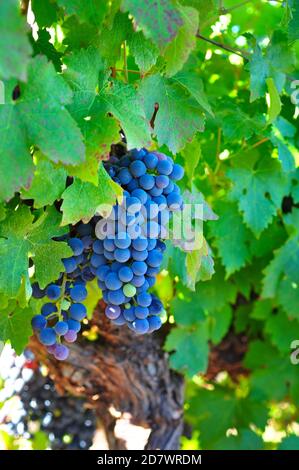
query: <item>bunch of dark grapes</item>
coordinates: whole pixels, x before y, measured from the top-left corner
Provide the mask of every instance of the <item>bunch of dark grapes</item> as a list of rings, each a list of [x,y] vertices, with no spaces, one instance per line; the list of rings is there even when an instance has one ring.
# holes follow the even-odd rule
[[[37,368],[29,381],[25,383],[19,394],[20,399],[22,404],[23,412],[19,422],[15,426],[14,432],[18,434],[21,428],[23,434],[34,434],[32,430],[38,428],[46,433],[49,437],[51,449],[56,450],[74,450],[87,449],[91,447],[96,428],[96,417],[93,411],[84,408],[85,401],[80,398],[68,396],[60,396],[56,391],[53,383],[48,377],[44,377]]]
[[[64,360],[68,357],[69,349],[64,343],[71,343],[76,341],[77,335],[81,328],[81,322],[86,317],[87,311],[85,306],[82,302],[86,299],[87,295],[86,283],[94,279],[95,275],[91,272],[90,265],[91,247],[94,239],[92,235],[94,231],[92,224],[80,224],[76,229],[76,237],[67,237],[67,241],[73,252],[73,256],[62,260],[65,267],[65,273],[61,273],[59,279],[49,285],[43,290],[39,287],[37,283],[33,284],[33,297],[38,298],[48,297],[48,301],[42,306],[40,314],[34,316],[32,320],[32,327],[38,334],[40,342],[47,347],[48,351],[52,354],[59,360]]]
[[[98,239],[93,244],[93,254],[91,258],[93,269],[98,279],[98,283],[103,292],[103,297],[107,305],[105,312],[107,317],[116,325],[126,325],[138,334],[149,333],[160,328],[162,322],[159,315],[163,312],[163,306],[159,299],[148,291],[155,283],[156,277],[160,270],[166,245],[162,240],[167,237],[168,229],[168,224],[173,212],[182,211],[183,203],[179,188],[175,182],[183,177],[184,172],[182,167],[174,162],[171,158],[161,153],[134,149],[119,159],[113,156],[107,164],[106,168],[113,180],[121,185],[124,190],[123,202],[114,206],[110,216],[99,221],[96,227],[96,235]]]

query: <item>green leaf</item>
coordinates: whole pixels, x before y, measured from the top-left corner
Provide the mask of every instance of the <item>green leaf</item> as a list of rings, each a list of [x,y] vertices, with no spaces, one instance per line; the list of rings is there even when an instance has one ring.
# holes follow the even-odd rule
[[[185,146],[187,142],[191,140],[197,131],[203,131],[204,125],[204,118],[200,107],[193,97],[191,97],[181,85],[158,75],[153,75],[143,80],[140,88],[140,92],[148,120],[151,120],[155,109],[155,104],[159,103],[159,109],[156,116],[155,123],[155,131],[160,145],[166,144],[171,151],[175,153]],[[172,132],[175,128],[176,132]]]
[[[214,262],[211,250],[207,243],[205,239],[203,239],[203,243],[201,249],[192,251],[186,253],[186,258],[185,262],[186,266],[187,281],[186,284],[191,290],[195,290],[195,286],[198,281],[206,281],[211,279],[215,271],[214,268]]]
[[[14,192],[18,190],[22,187],[28,187],[32,178],[34,167],[27,142],[25,131],[16,108],[12,105],[0,105],[0,200],[8,200],[13,196]]]
[[[195,47],[197,39],[196,38],[196,34],[198,30],[199,22],[199,16],[197,11],[191,7],[180,7],[179,11],[183,20],[183,25],[180,27],[177,35],[167,47],[164,52],[164,57],[166,61],[166,75],[171,76],[176,74],[183,66],[188,59],[189,55]]]
[[[21,308],[14,303],[15,302],[10,302],[7,308],[1,311],[0,316],[0,341],[6,342],[9,341],[12,347],[16,352],[19,356],[22,353],[26,345],[28,344],[29,338],[32,334],[31,320],[33,313],[30,307],[25,308]]]
[[[211,108],[207,97],[205,92],[204,87],[202,80],[198,76],[198,74],[193,73],[189,71],[187,73],[183,70],[171,78],[174,82],[180,84],[196,101],[202,109],[204,111],[213,116],[213,112]]]
[[[266,323],[265,327],[265,331],[271,338],[272,344],[276,346],[281,352],[288,354],[290,351],[290,346],[294,338],[299,338],[299,322],[296,320],[292,320],[288,318],[284,312],[278,312],[278,313],[269,317]],[[299,315],[297,315],[297,316],[299,320]],[[298,308],[298,302],[297,305]]]
[[[248,429],[238,430],[238,435],[236,436],[230,435],[218,441],[214,447],[215,450],[263,450],[264,444],[262,437],[258,435],[253,431]]]
[[[288,184],[286,177],[281,171],[281,167],[278,161],[265,156],[257,160],[257,156],[253,152],[247,159],[241,162],[239,168],[233,168],[228,170],[227,175],[234,183],[234,187],[231,193],[232,198],[238,202],[239,209],[243,214],[244,221],[257,237],[259,236],[272,220],[281,204],[282,198],[287,190]]]
[[[173,39],[178,33],[179,27],[182,26],[183,22],[179,9],[175,7],[173,3],[169,0],[147,0],[141,8],[139,0],[123,0],[122,5],[125,11],[129,10],[129,11],[135,18],[138,25],[144,32],[146,36],[151,38],[158,46],[162,47]]]
[[[202,282],[197,284],[196,289],[196,296],[194,300],[199,303],[202,308],[210,312],[221,309],[228,303],[233,303],[235,299],[237,291],[236,287],[234,284],[224,280],[224,275],[223,271],[220,266],[217,266],[215,270],[215,274],[209,282]]]
[[[290,17],[288,27],[288,36],[290,41],[294,41],[299,39],[299,26],[298,28],[299,20],[299,4],[298,0],[288,0],[288,2],[290,10]]]
[[[80,20],[80,21],[94,24],[98,26],[101,24],[108,10],[108,1],[104,0],[57,0],[58,5],[65,9],[66,13],[70,15],[76,14]]]
[[[53,204],[57,200],[61,199],[61,195],[65,188],[67,173],[63,168],[55,168],[52,163],[40,157],[35,168],[34,176],[29,189],[20,191],[22,199],[34,199],[34,208],[40,208],[44,206]]]
[[[227,333],[231,324],[232,316],[232,310],[229,305],[225,305],[221,310],[215,311],[211,313],[208,318],[210,326],[210,339],[214,344],[218,344],[224,337]]]
[[[53,241],[52,238],[63,234],[66,231],[59,226],[62,217],[54,208],[50,208],[45,212],[35,221],[28,206],[19,206],[17,210],[12,210],[8,211],[5,220],[0,223],[0,261],[1,265],[0,278],[0,291],[8,296],[13,297],[17,295],[20,288],[22,279],[28,280],[29,257],[33,259],[35,270],[36,278],[42,288],[52,281],[58,278],[60,273],[64,271],[64,266],[61,259],[71,256],[72,252],[66,243]]]
[[[292,450],[299,450],[299,436],[293,434],[283,438],[278,447],[278,450],[283,450],[287,451]]]
[[[99,167],[99,187],[87,182],[84,182],[77,178],[75,178],[73,183],[66,189],[62,195],[63,203],[61,209],[63,213],[62,225],[74,224],[81,220],[87,222],[97,213],[103,214],[107,209],[107,206],[113,206],[116,202],[116,198],[122,194],[121,188],[115,183],[112,180],[102,166]]]
[[[195,135],[192,141],[187,143],[183,149],[181,150],[181,154],[184,160],[184,165],[185,173],[187,177],[189,186],[191,186],[195,170],[197,166],[202,155],[201,153],[200,140],[198,135]]]
[[[125,14],[118,11],[113,19],[113,24],[103,27],[99,38],[96,42],[99,48],[102,55],[108,62],[110,66],[113,66],[120,57],[121,53],[121,47],[124,41],[128,40],[133,32],[132,20]]]
[[[205,319],[205,315],[203,311],[200,307],[194,300],[192,295],[188,297],[184,297],[180,296],[172,300],[170,308],[171,312],[174,316],[176,323],[181,326],[190,326],[195,325],[199,323],[201,324]]]
[[[57,22],[57,18],[58,8],[57,3],[52,0],[32,0],[32,9],[37,23],[40,28],[45,27],[50,27],[53,23]]]
[[[127,143],[129,148],[139,147],[138,148],[149,145],[151,139],[150,134],[149,125],[147,121],[136,91],[132,85],[128,85],[115,81],[110,89],[100,95],[93,111],[95,113],[102,111],[110,112],[119,122],[126,136]]]
[[[85,154],[85,149],[82,141],[83,137],[75,122],[65,108],[72,101],[72,92],[61,76],[56,73],[52,64],[47,62],[46,58],[39,56],[31,61],[28,71],[28,84],[21,89],[21,100],[17,107],[26,126],[29,140],[32,144],[36,144],[45,155],[54,162],[62,162],[68,164],[77,164],[84,160]]]
[[[0,77],[6,80],[15,77],[21,80],[26,80],[27,74],[27,68],[31,53],[31,48],[26,33],[27,31],[25,18],[21,16],[19,4],[18,0],[7,0],[0,3],[0,28],[1,32],[0,41]]]
[[[215,238],[214,243],[218,250],[219,255],[226,270],[226,276],[228,277],[233,273],[246,265],[250,261],[251,257],[249,246],[249,241],[252,236],[246,226],[244,226],[242,218],[235,203],[221,202],[216,207],[217,214],[219,215],[219,219],[216,223],[210,224],[210,231]]]
[[[265,80],[268,88],[270,104],[269,102],[269,123],[272,123],[277,117],[280,114],[281,110],[281,103],[279,93],[276,86],[274,81],[273,78],[269,78]]]
[[[208,364],[208,330],[207,325],[204,323],[192,328],[184,327],[174,328],[167,337],[165,344],[165,350],[172,353],[170,356],[170,366],[176,370],[184,373],[190,377],[199,372],[205,372]]]
[[[155,44],[149,39],[145,38],[145,37],[142,31],[134,33],[128,40],[128,45],[130,50],[130,54],[132,54],[141,72],[144,73],[150,69],[154,65],[155,65],[159,55],[159,50]]]

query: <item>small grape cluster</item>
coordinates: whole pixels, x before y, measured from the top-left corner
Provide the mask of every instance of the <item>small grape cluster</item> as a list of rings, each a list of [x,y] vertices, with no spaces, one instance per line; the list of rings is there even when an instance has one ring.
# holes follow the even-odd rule
[[[84,409],[85,399],[69,396],[61,396],[56,392],[54,384],[52,380],[42,375],[39,369],[36,369],[30,379],[23,386],[19,394],[22,406],[24,411],[21,416],[14,430],[16,434],[20,434],[34,436],[32,429],[38,429],[37,424],[39,428],[49,436],[49,443],[52,450],[85,450],[91,447],[96,429],[96,417],[93,410]]]
[[[73,252],[73,256],[62,260],[65,268],[65,273],[61,273],[59,279],[53,283],[49,284],[44,290],[40,288],[38,284],[34,283],[32,287],[33,291],[33,297],[38,298],[48,297],[49,301],[42,306],[40,314],[34,316],[32,320],[32,326],[34,330],[38,332],[40,342],[47,347],[47,350],[59,360],[64,360],[68,357],[69,349],[62,341],[68,343],[72,343],[76,341],[77,335],[81,328],[81,323],[87,314],[86,306],[82,303],[87,297],[86,283],[92,280],[95,276],[90,269],[90,249],[93,242],[92,232],[93,228],[90,224],[82,224],[77,227],[77,236],[68,238],[67,241]]]
[[[119,159],[113,156],[106,165],[106,169],[115,182],[119,183],[124,190],[122,203],[114,206],[110,215],[98,223],[96,229],[97,240],[93,243],[93,254],[91,258],[91,263],[103,293],[103,298],[107,304],[105,314],[116,325],[126,325],[138,334],[149,333],[160,328],[162,322],[160,316],[163,310],[163,306],[159,299],[148,291],[155,283],[156,277],[160,270],[166,244],[162,241],[167,235],[167,229],[169,221],[173,212],[182,210],[183,202],[180,190],[175,182],[183,177],[184,172],[182,167],[174,162],[170,157],[158,152],[150,152],[145,149],[138,150],[134,149]]]

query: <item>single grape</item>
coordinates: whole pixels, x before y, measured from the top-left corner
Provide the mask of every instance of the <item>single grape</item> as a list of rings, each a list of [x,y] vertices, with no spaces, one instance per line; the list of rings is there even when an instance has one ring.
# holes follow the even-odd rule
[[[42,315],[35,315],[32,319],[31,323],[34,330],[35,329],[42,329],[46,327],[47,323],[47,322],[44,316]]]
[[[173,192],[167,196],[167,203],[170,210],[178,210],[180,207],[183,201],[181,196],[178,194]]]
[[[57,344],[55,350],[54,355],[57,360],[63,360],[67,359],[67,358],[69,354],[69,350],[65,345],[61,344]]]
[[[175,163],[173,166],[173,169],[170,175],[170,178],[175,181],[182,179],[184,175],[184,170],[182,166],[178,164]]]
[[[76,320],[71,318],[72,319],[67,320],[68,325],[69,329],[75,331],[77,334],[80,331],[81,327],[81,326],[80,322]]]
[[[119,316],[121,313],[121,309],[119,306],[115,305],[108,305],[105,310],[105,314],[109,319],[114,320],[119,317]]]
[[[162,321],[160,317],[156,316],[151,316],[147,318],[147,319],[149,323],[149,332],[152,332],[159,329],[162,325]]]
[[[46,294],[45,290],[40,288],[38,283],[36,282],[32,284],[32,296],[37,299],[43,298]]]
[[[139,179],[139,186],[145,190],[149,190],[153,188],[155,184],[155,179],[152,175],[148,174],[143,174]]]
[[[135,287],[139,288],[137,287],[142,287],[145,281],[145,277],[143,276],[137,276],[135,274],[131,282],[131,285],[132,283]]]
[[[144,157],[143,160],[148,169],[155,169],[158,162],[158,160],[157,156],[153,153],[148,152]]]
[[[119,171],[118,176],[120,183],[122,186],[126,185],[132,180],[132,176],[128,168],[123,168]]]
[[[76,331],[72,330],[68,330],[66,334],[64,336],[65,341],[69,342],[67,343],[72,343],[76,341],[77,337],[77,335]]]
[[[119,278],[117,273],[115,272],[110,272],[106,277],[104,281],[106,286],[109,290],[114,291],[119,289],[122,287],[122,283]]]
[[[119,269],[118,274],[119,279],[123,282],[129,282],[132,280],[133,276],[133,272],[131,268],[126,266],[124,266]]]
[[[155,268],[160,266],[162,262],[163,258],[163,256],[161,252],[159,250],[155,249],[150,252],[149,252],[146,262],[149,266]]]
[[[148,252],[147,250],[139,251],[132,249],[131,251],[131,255],[133,259],[133,260],[138,261],[144,261],[148,256]]]
[[[130,192],[133,192],[135,189],[139,188],[139,184],[137,179],[130,179],[132,180],[128,183],[127,188]]]
[[[104,250],[104,258],[105,256],[106,260],[113,261],[115,258],[114,252],[110,252],[106,250]]]
[[[143,275],[146,273],[147,269],[147,265],[145,262],[141,261],[134,261],[131,266],[131,268],[134,274],[138,276]]]
[[[98,254],[100,255],[104,253],[104,249],[103,242],[102,240],[95,240],[93,244],[93,249],[94,253]]]
[[[170,175],[173,169],[173,165],[170,161],[166,159],[167,160],[162,160],[158,161],[157,166],[157,171],[162,175]]]
[[[51,328],[44,328],[43,330],[42,328],[39,334],[39,338],[41,343],[47,346],[49,346],[53,345],[56,341],[56,336],[55,331]]]
[[[58,321],[55,326],[54,329],[57,335],[62,336],[60,335],[65,335],[68,331],[69,328],[67,322],[63,321]]]
[[[135,309],[134,307],[130,307],[129,309],[124,310],[123,315],[126,321],[131,322],[135,320],[136,319],[135,312],[134,314]]]
[[[127,232],[119,232],[116,237],[114,241],[114,243],[117,248],[124,249],[128,248],[131,244],[131,239]]]
[[[154,249],[156,247],[157,241],[154,237],[153,239],[148,239],[148,251],[150,251]]]
[[[46,317],[47,316],[55,312],[57,312],[57,308],[55,304],[51,303],[47,303],[43,305],[41,309],[41,314]]]
[[[167,187],[163,189],[163,194],[166,195],[167,195],[173,192],[174,187],[174,183],[171,181],[169,181],[169,183]]]
[[[87,235],[82,238],[82,242],[84,247],[84,250],[89,250],[93,243],[93,237],[91,235]]]
[[[84,250],[84,246],[82,241],[78,238],[70,238],[68,241],[69,246],[71,247],[75,256],[78,256],[82,254]]]
[[[142,238],[141,237],[137,238],[132,241],[132,245],[134,249],[138,251],[142,251],[146,250],[148,246],[148,242],[146,238]]]
[[[70,291],[70,296],[72,300],[76,302],[80,302],[86,299],[87,295],[87,290],[84,285],[80,284],[79,285],[75,285]]]
[[[132,296],[133,298],[136,293],[136,287],[134,285],[130,284],[126,284],[123,288],[123,292],[125,296],[131,298]]]
[[[54,284],[52,284],[47,287],[46,292],[47,297],[51,300],[58,300],[61,294],[61,288],[58,286]]]
[[[125,296],[120,288],[119,290],[109,291],[108,296],[108,300],[110,304],[116,305],[120,305],[124,303],[125,303]]]
[[[156,179],[155,183],[158,188],[162,188],[163,189],[167,187],[169,183],[169,177],[165,175],[158,175],[156,178]]]
[[[139,334],[144,334],[148,332],[149,328],[149,321],[148,323],[147,319],[136,319],[133,323],[134,330]]]
[[[138,306],[135,307],[135,314],[136,318],[143,319],[147,318],[147,317],[149,313],[149,309],[146,307],[138,305]]]
[[[130,251],[128,248],[124,249],[117,248],[114,253],[114,256],[116,260],[122,263],[123,263],[129,260],[130,258]]]
[[[113,239],[107,238],[106,238],[103,243],[104,249],[105,250],[110,251],[108,252],[112,252],[114,251],[116,247]]]
[[[143,292],[137,296],[137,303],[142,307],[149,307],[152,301],[152,299],[151,295],[146,292]]]
[[[145,204],[148,199],[147,193],[142,189],[138,188],[132,191],[132,197],[138,198],[141,203],[141,204]]]
[[[129,168],[132,175],[136,178],[141,176],[145,174],[146,172],[146,167],[144,163],[142,161],[136,160],[131,163]]]
[[[126,321],[123,315],[124,314],[120,314],[118,318],[114,320],[112,320],[112,323],[118,326],[121,326],[126,324]]]
[[[87,313],[86,307],[83,304],[79,303],[76,303],[72,304],[69,310],[71,319],[79,321],[86,317]],[[75,328],[71,328],[69,329],[73,329]]]
[[[72,273],[77,267],[77,263],[75,258],[73,257],[68,258],[62,259],[62,261],[64,265],[66,273]]]

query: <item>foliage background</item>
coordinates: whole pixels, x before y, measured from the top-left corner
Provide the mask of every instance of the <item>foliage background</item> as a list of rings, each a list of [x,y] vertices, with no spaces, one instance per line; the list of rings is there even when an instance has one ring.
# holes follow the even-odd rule
[[[31,299],[31,281],[36,278],[43,287],[64,269],[60,259],[69,255],[68,245],[52,240],[80,220],[88,221],[101,203],[113,203],[121,191],[106,175],[101,162],[108,155],[111,144],[120,141],[120,129],[125,135],[129,147],[151,146],[174,156],[184,166],[186,173],[182,186],[193,201],[204,202],[204,244],[199,250],[187,254],[170,245],[156,290],[168,309],[168,320],[173,327],[165,344],[173,368],[186,375],[186,419],[192,424],[193,436],[182,440],[183,448],[228,449],[299,449],[299,368],[290,362],[291,342],[299,338],[299,166],[298,100],[295,80],[299,78],[299,0],[277,1],[147,0],[143,2],[135,0],[32,0],[28,13],[29,27],[17,0],[0,2],[0,78],[4,85],[5,103],[0,105],[0,344],[10,341],[17,353],[21,353],[32,333],[30,319],[40,306]],[[237,357],[228,355],[221,370],[211,371],[213,357],[236,341],[245,346]],[[28,4],[24,1],[21,6],[26,13]]]

